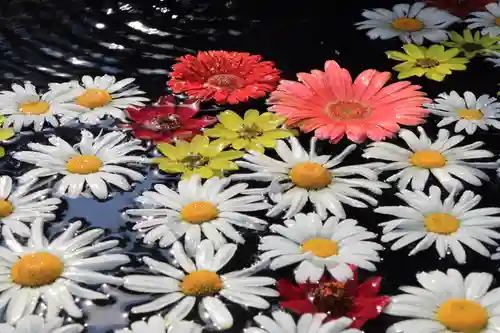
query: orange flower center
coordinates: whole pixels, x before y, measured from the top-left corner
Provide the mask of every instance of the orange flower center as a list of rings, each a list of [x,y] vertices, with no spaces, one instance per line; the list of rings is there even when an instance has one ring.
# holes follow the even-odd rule
[[[391,23],[392,28],[408,32],[414,32],[422,30],[424,28],[424,24],[419,20],[414,18],[398,18]]]
[[[415,166],[422,168],[429,169],[436,168],[440,168],[446,165],[447,160],[440,152],[428,150],[429,151],[420,151],[416,152],[409,158],[409,162]]]
[[[71,173],[78,174],[90,174],[99,171],[102,165],[102,161],[98,158],[94,156],[90,155],[80,155],[73,157],[68,161],[66,166],[67,170]]]
[[[297,165],[291,169],[290,174],[290,178],[293,183],[297,186],[306,189],[320,189],[325,187],[331,183],[332,177],[331,172],[327,169],[316,163],[306,162]]]
[[[0,218],[6,217],[10,215],[11,215],[14,210],[14,208],[12,204],[9,201],[5,200],[0,200]]]
[[[76,99],[76,104],[92,109],[103,106],[107,104],[112,101],[112,97],[106,90],[100,89],[87,89],[80,95]]]
[[[181,218],[186,222],[192,224],[201,224],[210,221],[214,219],[218,216],[219,212],[217,208],[213,203],[209,202],[205,202],[199,201],[201,202],[192,202],[184,206],[181,211]]]
[[[30,115],[39,115],[44,114],[48,112],[50,107],[49,103],[42,101],[38,101],[36,102],[30,102],[22,103],[20,106],[19,110],[23,113]]]
[[[459,110],[458,113],[457,113],[460,118],[467,120],[479,120],[483,119],[483,114],[480,110],[474,109],[462,109],[464,110]]]
[[[439,234],[448,235],[453,233],[457,231],[460,227],[460,221],[456,217],[446,213],[433,213],[425,216],[424,221],[424,225],[427,230],[431,232]]]
[[[441,305],[436,312],[436,320],[445,326],[449,330],[454,332],[473,333],[480,332],[488,323],[488,312],[479,303],[465,299],[450,299]]]
[[[14,283],[26,287],[37,287],[53,283],[55,281],[60,277],[63,272],[64,266],[63,262],[56,256],[47,252],[39,252],[37,253],[27,254],[21,257],[11,268],[11,277]]]
[[[315,256],[323,258],[327,258],[331,256],[335,256],[338,255],[338,246],[337,242],[324,238],[312,238],[303,243],[301,248],[303,253],[310,252]]]
[[[211,272],[207,270],[200,270],[198,271],[193,271],[183,279],[180,286],[182,291],[185,295],[192,296],[211,296],[215,294],[220,291],[223,287],[222,281],[218,274]]]
[[[332,102],[328,104],[325,109],[326,114],[328,114],[331,118],[344,121],[349,120],[355,120],[364,118],[370,114],[370,110],[368,107],[364,106],[359,103],[355,102],[348,102],[341,101],[337,102]]]
[[[208,78],[206,85],[217,88],[224,89],[234,90],[243,87],[245,82],[241,77],[231,74],[217,74]]]
[[[434,67],[439,65],[439,61],[438,61],[434,59],[426,58],[422,58],[424,59],[418,59],[416,62],[417,67],[428,68]]]

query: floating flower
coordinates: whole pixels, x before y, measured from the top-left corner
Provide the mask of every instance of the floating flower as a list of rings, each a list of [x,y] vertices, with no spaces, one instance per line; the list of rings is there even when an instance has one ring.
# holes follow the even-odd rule
[[[250,98],[259,98],[274,90],[279,79],[279,72],[271,61],[262,61],[261,55],[252,55],[248,53],[220,51],[199,52],[196,56],[188,55],[179,58],[177,63],[173,65],[173,70],[170,75],[171,79],[168,83],[174,93],[184,93],[197,99],[205,100],[214,99],[219,104],[227,103],[234,104],[246,101]]]
[[[481,34],[486,35],[496,36],[500,35],[500,2],[491,2],[493,3],[486,4],[486,6],[482,8],[483,11],[472,12],[470,17],[464,21],[471,24],[467,25],[469,29],[481,28]]]
[[[266,148],[274,148],[276,145],[276,140],[286,138],[295,134],[291,131],[277,127],[282,125],[287,119],[270,112],[266,112],[261,114],[256,110],[246,110],[243,120],[238,114],[233,111],[228,110],[221,113],[217,117],[221,123],[212,128],[204,130],[204,134],[209,137],[219,138],[213,143],[225,146],[231,145],[236,150],[244,149],[247,151],[257,151],[263,153]]]
[[[264,315],[258,315],[254,317],[254,321],[259,325],[259,328],[255,327],[250,327],[243,330],[243,333],[326,333],[362,333],[362,331],[355,329],[348,329],[352,321],[351,319],[343,317],[333,321],[324,322],[326,314],[319,313],[314,315],[308,314],[302,315],[296,323],[291,315],[283,311],[278,310],[272,313],[272,318]]]
[[[277,286],[280,296],[284,301],[280,302],[281,307],[292,311],[298,314],[315,313],[325,313],[328,315],[327,319],[336,319],[344,316],[354,320],[350,326],[351,328],[360,328],[369,320],[374,319],[379,316],[385,306],[389,301],[389,297],[385,296],[378,296],[379,291],[382,278],[380,276],[367,278],[362,284],[358,284],[358,275],[357,270],[354,266],[350,266],[353,273],[353,278],[343,282],[324,276],[316,283],[307,282],[296,286],[288,281],[283,279],[278,281]]]
[[[160,98],[155,104],[142,107],[130,107],[125,110],[129,117],[135,123],[122,125],[125,127],[131,128],[134,136],[140,139],[151,140],[155,142],[171,142],[175,140],[188,140],[201,133],[202,128],[213,124],[218,121],[215,117],[205,116],[198,118],[193,118],[199,110],[199,101],[187,101],[181,104],[177,104],[174,97],[170,95]]]
[[[52,189],[39,189],[39,186],[34,186],[34,181],[20,186],[13,186],[12,178],[8,176],[0,176],[0,223],[10,228],[15,233],[24,237],[30,236],[30,228],[24,223],[31,223],[38,219],[42,219],[48,221],[55,219],[55,212],[62,200],[56,198],[51,198],[49,195]]]
[[[102,272],[113,269],[129,262],[129,258],[122,254],[104,254],[103,252],[117,247],[119,240],[108,240],[104,242],[95,242],[105,231],[101,229],[92,229],[75,236],[76,232],[81,228],[82,223],[78,221],[71,224],[62,234],[50,241],[44,236],[42,219],[38,219],[31,226],[31,237],[23,244],[19,243],[8,228],[3,227],[2,232],[5,242],[5,246],[0,247],[2,254],[0,261],[3,271],[0,280],[3,287],[1,293],[2,301],[0,309],[7,307],[6,312],[7,322],[11,324],[19,320],[22,316],[32,314],[40,300],[45,304],[48,318],[56,316],[62,308],[70,317],[82,318],[82,312],[75,302],[72,295],[85,299],[107,299],[106,295],[84,287],[80,284],[103,284],[122,285],[122,279]]]
[[[135,230],[144,230],[145,236],[143,242],[152,243],[158,240],[161,247],[167,247],[184,235],[185,247],[188,254],[193,256],[200,243],[202,232],[212,243],[216,250],[227,242],[221,233],[231,241],[244,244],[245,240],[232,225],[261,231],[267,225],[266,221],[241,213],[267,209],[271,206],[264,202],[264,197],[260,195],[240,195],[249,185],[245,183],[241,183],[228,187],[230,179],[226,178],[220,179],[216,177],[208,179],[202,186],[199,175],[194,175],[188,180],[183,180],[178,183],[177,191],[173,191],[163,184],[158,184],[154,186],[155,191],[147,191],[135,200],[141,204],[143,208],[126,210],[126,214],[132,217],[139,217],[134,227]]]
[[[380,171],[401,170],[386,180],[392,182],[399,180],[398,185],[399,189],[405,189],[410,183],[413,190],[422,191],[427,183],[430,172],[450,193],[463,187],[460,180],[479,187],[483,180],[489,180],[488,176],[477,167],[487,167],[496,163],[476,163],[467,161],[477,159],[493,157],[493,152],[476,148],[482,147],[483,141],[463,146],[456,146],[465,139],[463,135],[449,136],[449,131],[443,129],[439,130],[436,141],[432,142],[425,132],[423,128],[419,127],[420,137],[408,130],[404,129],[400,131],[399,136],[406,143],[410,149],[406,149],[387,142],[379,142],[370,144],[363,154],[364,158],[372,158],[385,160],[391,162],[379,168]]]
[[[424,272],[417,274],[417,279],[422,288],[410,286],[403,286],[399,288],[406,293],[391,297],[391,301],[384,312],[391,315],[409,317],[413,319],[400,321],[388,328],[387,333],[403,332],[407,333],[428,332],[482,333],[493,332],[498,332],[498,317],[500,302],[500,289],[498,288],[488,291],[494,277],[487,273],[470,273],[464,278],[460,272],[454,269],[449,269],[446,274],[440,271]]]
[[[74,323],[72,324],[63,325],[63,318],[59,317],[54,317],[46,319],[40,316],[36,315],[29,315],[21,318],[14,326],[10,324],[6,323],[0,324],[0,331],[3,333],[79,333],[83,331],[84,327],[83,325]]]
[[[489,3],[496,2],[496,0],[428,0],[423,2],[425,2],[429,5],[435,6],[441,9],[447,10],[451,13],[462,17],[466,16],[473,11],[483,9],[485,5]]]
[[[413,76],[421,77],[425,75],[426,78],[437,81],[443,81],[445,77],[455,71],[465,70],[468,62],[467,58],[456,57],[461,51],[456,48],[446,50],[442,45],[431,45],[428,49],[422,46],[418,46],[413,44],[405,44],[403,47],[405,53],[397,51],[390,51],[386,52],[387,56],[391,59],[399,60],[404,62],[393,67],[393,70],[399,72],[398,79],[404,79]]]
[[[356,149],[356,145],[352,144],[339,154],[331,155],[316,155],[316,138],[311,138],[309,153],[303,148],[296,137],[289,138],[290,148],[282,139],[277,142],[276,152],[282,160],[277,160],[257,152],[251,152],[243,156],[244,161],[235,162],[241,167],[249,169],[255,172],[247,174],[234,174],[230,177],[236,180],[247,180],[271,182],[269,188],[264,189],[264,194],[269,192],[270,198],[277,204],[267,212],[267,216],[274,217],[286,210],[285,219],[293,217],[302,210],[308,201],[312,202],[316,211],[323,220],[327,217],[327,211],[341,218],[346,217],[343,204],[359,208],[365,208],[369,206],[362,201],[377,205],[377,200],[359,190],[364,189],[376,194],[382,194],[382,188],[389,188],[387,184],[377,181],[377,173],[371,169],[372,165],[353,165],[339,166],[350,153]]]
[[[66,97],[70,89],[66,86],[54,86],[47,92],[41,95],[37,91],[35,87],[30,83],[25,83],[24,87],[17,84],[12,84],[12,91],[0,91],[0,114],[5,115],[6,119],[3,123],[3,127],[6,128],[12,125],[15,132],[19,132],[23,127],[33,126],[34,131],[41,131],[45,123],[49,123],[52,127],[59,127],[58,117],[63,117],[69,113],[76,113],[85,111],[82,107],[74,103],[66,102]]]
[[[147,322],[142,320],[133,322],[130,326],[130,329],[126,328],[113,331],[116,333],[182,333],[201,333],[203,329],[200,325],[190,321],[180,321],[172,323],[173,324],[167,327],[166,328],[165,321],[160,315],[155,315],[150,317]]]
[[[428,101],[423,92],[418,91],[420,86],[412,85],[408,82],[400,82],[384,86],[390,78],[390,73],[377,71],[372,69],[363,71],[353,82],[350,75],[346,69],[340,67],[334,60],[325,62],[325,72],[314,70],[312,74],[302,73],[297,74],[300,82],[282,80],[276,91],[272,93],[268,103],[273,105],[268,109],[288,118],[287,125],[294,127],[298,127],[305,132],[315,131],[315,136],[324,139],[329,139],[336,144],[345,135],[354,142],[363,142],[367,137],[373,140],[381,140],[392,136],[400,129],[399,124],[413,126],[423,123],[428,112],[420,106]]]
[[[456,261],[461,264],[466,263],[466,255],[462,243],[481,255],[489,257],[491,253],[481,242],[491,245],[499,245],[492,239],[500,239],[500,233],[491,229],[500,227],[500,216],[492,216],[500,213],[500,208],[493,207],[474,209],[481,201],[481,196],[466,190],[455,203],[455,193],[450,194],[445,200],[441,202],[441,190],[435,186],[431,186],[428,195],[419,190],[415,192],[403,190],[395,196],[406,202],[409,206],[387,206],[375,208],[375,212],[394,216],[398,219],[382,223],[384,236],[380,239],[384,242],[397,241],[392,245],[391,250],[397,250],[419,240],[418,244],[410,251],[409,255],[413,255],[428,248],[434,244],[440,257],[444,259],[449,249],[453,255]]]
[[[64,86],[71,87],[72,91],[65,96],[67,100],[75,102],[80,108],[71,112],[66,112],[61,121],[64,123],[76,118],[81,122],[93,125],[97,124],[103,118],[108,116],[122,121],[126,121],[126,116],[123,110],[132,106],[144,106],[143,102],[147,101],[150,99],[138,95],[145,94],[136,87],[129,85],[136,80],[133,78],[122,79],[117,82],[115,76],[106,75],[93,78],[91,76],[83,75],[81,86],[78,82],[73,81],[62,84]]]
[[[155,300],[132,308],[132,313],[140,313],[156,311],[174,303],[178,303],[168,311],[165,317],[167,325],[183,319],[195,307],[196,301],[200,300],[199,310],[203,310],[217,328],[222,329],[232,328],[233,322],[233,317],[227,308],[217,295],[221,296],[232,302],[259,309],[265,309],[269,307],[269,303],[260,296],[274,297],[278,296],[277,291],[266,286],[274,284],[275,280],[268,277],[257,277],[251,276],[268,265],[258,264],[249,268],[220,275],[216,273],[225,266],[232,258],[237,248],[236,244],[227,244],[223,246],[215,253],[211,242],[203,240],[197,250],[194,263],[186,254],[180,243],[176,242],[172,247],[172,253],[176,261],[180,265],[184,272],[164,262],[158,261],[148,257],[142,259],[151,271],[163,275],[130,275],[124,277],[124,287],[132,291],[153,293],[160,295]]]
[[[189,179],[192,175],[197,174],[202,178],[210,178],[214,176],[223,177],[223,171],[232,171],[238,169],[238,165],[232,160],[240,158],[245,154],[242,152],[231,150],[223,151],[225,146],[218,144],[210,143],[208,137],[197,135],[190,142],[176,141],[174,145],[166,143],[158,144],[157,148],[165,157],[156,158],[152,161],[159,165],[160,170],[169,173],[182,173],[182,179]]]
[[[498,44],[500,41],[500,37],[494,37],[487,35],[482,36],[479,31],[476,31],[473,36],[471,30],[465,29],[462,35],[454,31],[450,33],[450,41],[441,41],[442,44],[448,47],[458,48],[468,59],[472,58],[478,55],[488,55],[495,51],[500,51],[500,45]]]
[[[394,5],[392,11],[383,8],[379,8],[374,10],[365,10],[362,14],[367,20],[357,23],[358,29],[370,29],[367,34],[371,39],[375,39],[379,38],[383,40],[398,37],[405,43],[423,44],[424,39],[437,43],[448,38],[445,28],[454,23],[460,21],[459,18],[447,12],[434,7],[426,7],[426,4],[422,2],[416,2],[412,4],[400,4]]]
[[[126,141],[126,135],[120,132],[112,132],[94,137],[88,130],[82,130],[80,142],[73,146],[58,136],[51,136],[48,140],[51,145],[44,145],[37,143],[28,143],[29,151],[22,151],[14,153],[13,157],[20,161],[32,164],[38,167],[27,172],[19,178],[20,183],[25,183],[40,178],[56,175],[59,179],[54,189],[57,195],[67,195],[71,197],[76,197],[89,191],[100,199],[105,199],[108,195],[108,183],[126,191],[130,189],[131,185],[125,176],[137,182],[143,180],[143,175],[138,172],[120,165],[127,163],[146,163],[147,159],[140,156],[130,156],[129,152],[146,150],[140,144],[141,140],[132,140]]]
[[[270,226],[270,230],[282,236],[271,235],[262,237],[259,250],[264,251],[261,255],[262,260],[273,259],[270,264],[270,268],[274,270],[300,262],[294,273],[295,280],[301,284],[307,281],[318,282],[326,269],[334,278],[342,282],[353,277],[353,273],[348,264],[352,264],[374,272],[376,268],[372,262],[379,262],[380,258],[377,251],[384,249],[381,245],[372,241],[376,238],[376,234],[368,231],[364,228],[357,225],[357,221],[350,219],[341,221],[336,217],[330,217],[323,223],[317,214],[310,213],[306,214],[297,214],[294,219],[285,220],[285,226],[274,224]]]
[[[465,130],[467,134],[472,134],[476,131],[478,127],[484,130],[488,130],[489,125],[500,130],[500,102],[495,98],[485,94],[476,99],[476,97],[472,92],[466,91],[463,98],[459,96],[457,92],[452,91],[449,95],[445,93],[440,94],[434,101],[434,103],[427,105],[431,113],[435,114],[443,118],[437,125],[439,128],[450,124],[456,122],[454,130],[457,133]]]

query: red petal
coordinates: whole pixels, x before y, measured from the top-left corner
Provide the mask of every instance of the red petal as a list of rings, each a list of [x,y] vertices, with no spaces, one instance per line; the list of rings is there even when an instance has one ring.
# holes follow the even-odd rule
[[[280,295],[280,297],[286,300],[294,300],[306,298],[307,295],[302,291],[302,289],[294,285],[290,282],[289,281],[284,279],[280,279],[277,283],[277,289]]]
[[[193,108],[189,106],[179,105],[177,108],[176,113],[180,118],[183,122],[184,121],[191,119],[198,111],[198,109],[197,108]]]
[[[358,291],[358,296],[363,297],[374,297],[378,295],[382,278],[378,276],[376,277],[371,277],[365,280],[365,282],[359,286]]]
[[[183,123],[183,128],[186,129],[200,129],[204,127],[206,127],[213,124],[217,122],[217,118],[215,117],[206,117],[202,118],[196,118],[188,120],[187,121]]]
[[[281,307],[287,309],[288,309],[298,314],[310,313],[314,313],[316,312],[314,307],[312,303],[308,300],[295,300],[297,301],[292,301],[280,302]]]
[[[136,138],[149,140],[153,140],[159,138],[163,136],[163,133],[161,132],[153,131],[148,129],[142,128],[135,128],[134,130],[133,128],[133,133]]]
[[[375,318],[379,316],[385,306],[390,302],[390,298],[386,296],[379,296],[381,297],[367,298],[360,298],[356,299],[355,304],[356,309],[348,314],[350,318],[351,316],[354,320],[350,327],[355,328],[360,328],[367,321]]]

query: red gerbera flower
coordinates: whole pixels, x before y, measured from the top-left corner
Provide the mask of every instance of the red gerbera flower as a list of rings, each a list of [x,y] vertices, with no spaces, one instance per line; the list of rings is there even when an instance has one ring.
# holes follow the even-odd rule
[[[483,10],[486,5],[490,3],[496,2],[496,0],[425,0],[426,3],[448,11],[456,15],[463,17],[467,16],[470,13],[474,11],[479,11]]]
[[[279,72],[271,61],[261,61],[262,57],[258,55],[251,55],[247,53],[220,51],[208,51],[206,52],[199,52],[196,56],[188,55],[178,58],[179,62],[173,65],[173,71],[170,75],[171,79],[168,83],[175,93],[185,93],[193,97],[204,100],[213,99],[220,104],[225,103],[236,104],[242,101],[246,101],[250,98],[264,97],[266,93],[274,90],[279,79]]]
[[[201,128],[211,125],[217,122],[217,117],[205,116],[198,118],[192,118],[199,110],[199,101],[187,101],[182,104],[177,104],[173,96],[163,96],[156,103],[143,107],[130,107],[125,110],[128,114],[130,119],[136,123],[123,125],[132,129],[134,135],[140,139],[152,140],[155,142],[170,142],[175,139],[188,140],[201,133]]]
[[[374,277],[368,278],[363,284],[358,284],[358,279],[356,267],[351,266],[353,273],[353,278],[343,283],[339,282],[332,278],[327,278],[325,274],[318,283],[307,283],[296,286],[283,278],[277,282],[277,288],[281,297],[286,300],[279,303],[282,307],[293,311],[299,314],[312,313],[326,313],[330,320],[345,316],[353,319],[352,328],[360,328],[366,321],[377,317],[390,300],[388,296],[378,296],[381,281],[381,277]]]

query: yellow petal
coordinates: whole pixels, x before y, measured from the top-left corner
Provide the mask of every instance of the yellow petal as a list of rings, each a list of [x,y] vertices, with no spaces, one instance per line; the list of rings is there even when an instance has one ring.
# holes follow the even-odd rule
[[[252,143],[257,144],[266,148],[272,148],[276,147],[276,140],[277,139],[268,137],[262,136],[260,137],[258,137],[252,140]],[[251,151],[250,147],[247,147],[247,151]]]
[[[457,56],[460,52],[461,51],[457,48],[453,48],[444,52],[435,58],[437,60],[441,62],[445,62]]]
[[[172,160],[177,160],[181,158],[178,151],[177,147],[167,143],[161,143],[157,145],[157,149],[165,156]]]
[[[460,44],[462,44],[464,42],[464,38],[458,33],[454,31],[453,30],[450,34],[450,39]],[[443,43],[444,45],[444,42]]]
[[[233,139],[239,137],[238,133],[227,129],[225,128],[209,128],[211,129],[207,129],[203,132],[205,136],[212,137],[218,137],[228,139]]]
[[[201,166],[203,167],[196,168],[191,171],[195,174],[201,175],[199,176],[202,178],[211,178],[213,175],[213,171],[210,167],[206,166]]]
[[[246,151],[254,151],[262,153],[266,152],[263,146],[264,145],[262,145],[254,140],[254,141],[250,143],[250,144],[246,146]],[[273,141],[274,143],[277,141]]]
[[[208,137],[200,135],[197,135],[191,140],[190,145],[190,149],[192,153],[201,153],[205,148],[209,146],[209,141]]]
[[[168,161],[163,161],[159,163],[159,169],[165,172],[170,173],[182,173],[186,171],[187,170],[184,164],[178,162]]]
[[[440,82],[443,81],[446,75],[445,74],[441,74],[434,70],[430,70],[428,71],[427,71],[425,76],[430,79],[436,81]]]
[[[217,170],[237,170],[238,168],[237,164],[231,161],[222,159],[220,160],[211,160],[208,165],[208,167]]]
[[[393,70],[400,72],[403,71],[407,71],[415,67],[415,63],[407,62],[403,62],[393,67]]]
[[[260,137],[262,138],[269,139],[281,139],[293,136],[293,134],[291,131],[283,129],[278,129],[270,131],[263,133],[264,134]]]
[[[5,151],[4,147],[1,147],[0,145],[0,157],[4,157],[5,155]]]
[[[188,156],[188,155],[192,153],[191,151],[191,147],[190,143],[183,141],[176,141],[176,145],[177,151],[179,158],[179,160],[184,158]]]
[[[466,29],[463,31],[464,39],[467,43],[474,43],[474,39],[472,35],[471,30],[467,29]]]
[[[0,141],[7,140],[13,137],[15,134],[14,130],[11,128],[2,128],[4,129],[0,129]]]
[[[445,51],[444,46],[435,44],[429,47],[425,53],[425,55],[427,58],[434,59],[440,61],[445,53]]]
[[[238,150],[245,148],[249,143],[250,145],[250,140],[248,139],[239,138],[235,140],[231,143],[233,149]]]
[[[2,115],[0,115],[0,125],[4,123],[6,119],[6,117]]]
[[[417,46],[413,44],[405,44],[403,47],[403,48],[408,55],[414,59],[421,59],[425,58],[425,55],[423,51]]]
[[[254,124],[257,120],[258,122],[259,116],[260,114],[258,110],[252,109],[248,110],[247,110],[244,115],[244,124],[249,125]]]
[[[424,75],[426,73],[426,69],[418,67],[414,67],[409,70],[400,72],[398,75],[398,79],[402,79],[407,78],[412,76],[416,76],[420,77]]]
[[[235,131],[240,130],[243,125],[243,119],[237,114],[234,111],[228,110],[221,113],[217,116],[220,122],[228,129]]]
[[[228,139],[220,138],[211,142],[210,146],[218,147],[222,147],[219,149],[214,149],[218,152],[222,151],[223,149],[231,144],[234,139]]]
[[[229,150],[221,152],[216,156],[211,160],[231,160],[241,158],[244,154],[244,152],[233,150]]]
[[[286,118],[282,117],[270,112],[267,112],[262,114],[259,118],[257,124],[262,130],[263,131],[267,131],[276,129],[277,127],[282,125],[286,120]]]
[[[222,149],[218,149],[220,148],[217,146],[209,146],[203,149],[198,152],[200,155],[205,157],[212,158],[218,155]]]
[[[396,60],[405,61],[410,61],[415,62],[416,59],[415,59],[404,53],[397,51],[387,51],[386,54],[388,57],[388,58]]]

